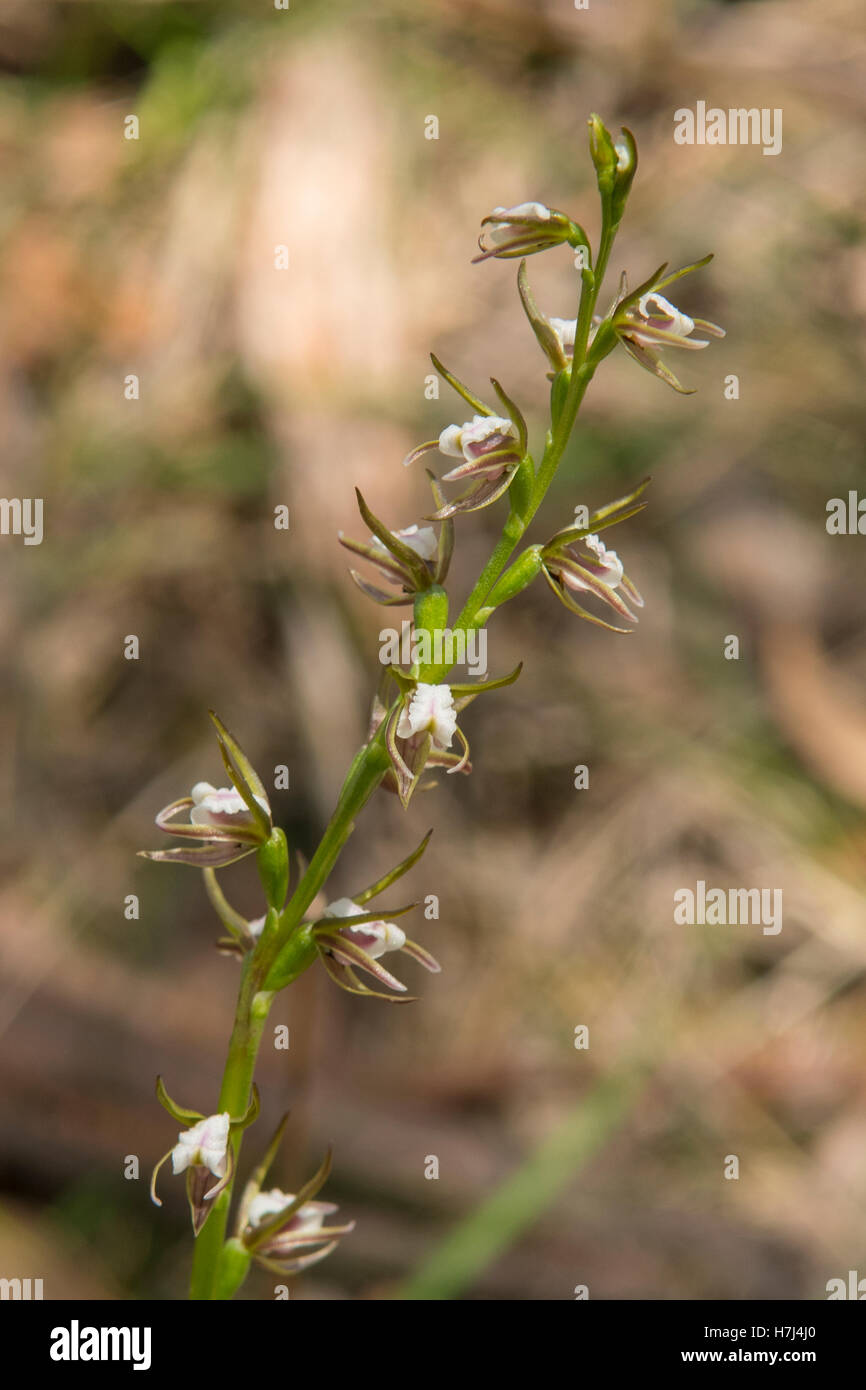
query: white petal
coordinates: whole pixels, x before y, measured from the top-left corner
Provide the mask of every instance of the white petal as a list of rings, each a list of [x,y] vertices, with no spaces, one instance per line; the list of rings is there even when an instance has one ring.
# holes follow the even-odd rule
[[[567,320],[551,316],[549,320],[551,326],[556,334],[565,353],[573,352],[575,342],[577,319]]]
[[[348,917],[362,914],[364,909],[346,896],[335,901],[327,906],[323,915],[326,917]]]
[[[285,1209],[294,1199],[294,1194],[285,1193],[276,1188],[266,1192],[259,1192],[251,1201],[247,1215],[248,1224],[252,1227],[257,1227],[265,1220]]]
[[[414,525],[393,533],[394,535],[423,559],[430,560],[435,557],[438,547],[438,542],[436,534],[432,527],[419,527]]]
[[[440,451],[447,455],[455,457],[462,457],[463,453],[461,445],[461,426],[451,424],[440,433],[438,446]]]

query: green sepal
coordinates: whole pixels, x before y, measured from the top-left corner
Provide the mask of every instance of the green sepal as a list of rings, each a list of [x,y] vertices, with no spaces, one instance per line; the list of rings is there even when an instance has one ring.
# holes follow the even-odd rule
[[[460,396],[482,416],[492,416],[495,412],[489,407],[444,366],[435,354],[431,353],[431,360],[436,370],[456,392]]]
[[[364,522],[390,553],[402,563],[408,570],[417,587],[421,589],[428,587],[431,582],[430,573],[424,561],[416,552],[399,540],[381,520],[371,511],[357,486],[355,490],[358,507]]]
[[[264,839],[270,836],[272,826],[270,816],[256,798],[260,798],[267,807],[269,803],[264,785],[240,746],[213,710],[209,710],[209,714],[216,728],[222,759],[230,779],[251,813]]]
[[[394,679],[402,695],[406,695],[414,691],[416,684],[415,679],[404,672],[398,667],[390,664],[386,669],[388,674]]]
[[[257,1084],[253,1081],[251,1091],[251,1098],[248,1106],[244,1114],[236,1119],[230,1117],[230,1131],[238,1130],[243,1131],[254,1123],[257,1119],[261,1109],[260,1095]]]
[[[426,849],[433,831],[430,829],[415,850],[405,859],[393,869],[361,892],[353,895],[352,901],[361,906],[385,890],[406,873],[421,857]]]
[[[525,456],[528,440],[528,432],[525,418],[517,405],[513,400],[504,390],[501,385],[495,378],[491,378],[491,383],[500,402],[518,432],[519,447],[521,456]]]
[[[220,920],[234,939],[247,949],[253,940],[249,931],[247,920],[231,906],[223,893],[214,869],[206,866],[202,871],[207,895]]]
[[[290,1114],[288,1110],[281,1118],[262,1159],[250,1177],[244,1188],[237,1215],[236,1230],[236,1237],[240,1240],[247,1225],[249,1208],[254,1197],[260,1192],[272,1164],[277,1155]]]
[[[231,1238],[223,1246],[220,1252],[213,1287],[212,1299],[226,1301],[231,1299],[243,1283],[248,1273],[252,1260],[252,1255],[237,1238]]]
[[[560,372],[567,364],[567,360],[558,336],[547,318],[538,308],[529,285],[525,258],[521,263],[518,275],[518,288],[524,311],[539,344],[555,371]]]
[[[623,313],[640,299],[645,294],[656,289],[661,285],[669,283],[672,278],[677,278],[678,274],[685,274],[685,270],[677,273],[672,277],[661,280],[662,273],[667,269],[668,261],[660,265],[653,273],[632,292],[627,292],[620,298],[615,307],[614,316],[614,324],[618,323]],[[622,280],[623,285],[626,279],[624,274]],[[688,269],[698,268],[695,266]]]
[[[191,1128],[206,1117],[200,1112],[177,1105],[168,1095],[162,1077],[158,1076],[156,1080],[156,1095],[159,1102],[178,1123],[186,1127]]]
[[[627,519],[645,509],[647,503],[637,502],[651,481],[651,476],[647,476],[632,492],[590,513],[586,526],[564,528],[555,534],[544,548],[545,552],[556,546],[571,544]]]
[[[516,516],[522,524],[530,506],[535,483],[535,472],[533,460],[530,455],[525,454],[515,472],[509,488],[509,498],[512,514]]]
[[[310,926],[303,923],[293,932],[288,941],[282,948],[267,975],[264,988],[269,991],[280,990],[295,980],[316,960],[317,952],[314,935]]]
[[[542,564],[542,546],[534,545],[525,550],[501,577],[487,598],[485,606],[492,610],[511,599],[527,587],[539,574]]]
[[[252,1252],[267,1242],[282,1229],[295,1213],[307,1202],[315,1198],[330,1174],[333,1150],[329,1145],[322,1163],[312,1179],[302,1186],[289,1204],[267,1222],[263,1222],[250,1236],[248,1249]]]
[[[288,847],[285,834],[281,828],[275,827],[268,841],[257,850],[258,869],[268,905],[280,912],[285,904],[288,891],[290,870]]]
[[[278,1152],[289,1117],[289,1112],[286,1112],[280,1120],[261,1161],[250,1178],[250,1184],[258,1192],[261,1188]]]
[[[476,683],[452,684],[450,688],[454,696],[460,699],[460,708],[462,708],[478,695],[487,691],[508,686],[517,680],[522,670],[523,662],[520,662],[514,670],[506,676],[492,680]]]
[[[389,918],[407,914],[420,904],[416,901],[405,905],[379,910],[362,911],[348,916],[323,916],[310,923],[317,939],[321,936],[339,936],[341,929],[357,927],[382,920],[383,914]]]
[[[276,908],[270,907],[265,915],[265,920],[261,931],[255,944],[255,948],[261,955],[266,954],[279,926],[280,914]]]
[[[653,287],[655,290],[664,288],[686,275],[706,266],[714,257],[714,253],[709,253],[697,261],[681,268],[660,280]]]

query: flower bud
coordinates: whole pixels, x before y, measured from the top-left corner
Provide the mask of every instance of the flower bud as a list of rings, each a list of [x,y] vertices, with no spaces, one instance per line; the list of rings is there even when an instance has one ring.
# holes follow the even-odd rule
[[[478,263],[491,257],[510,258],[530,255],[567,242],[574,247],[588,244],[585,232],[565,214],[536,201],[530,201],[510,208],[498,207],[482,220],[483,230],[478,243],[482,253],[473,260]]]
[[[448,622],[448,595],[442,587],[437,585],[415,596],[414,607],[414,624],[416,632],[426,631],[430,634],[431,651],[435,633],[445,632]]]
[[[317,948],[311,929],[306,925],[300,925],[291,935],[280,951],[266,978],[264,988],[268,991],[276,991],[285,987],[296,979],[316,960]]]
[[[597,114],[593,114],[588,122],[590,152],[596,170],[598,187],[603,206],[607,211],[613,229],[619,224],[637,167],[637,152],[635,140],[631,132],[623,128],[619,137],[615,141]]]
[[[542,546],[536,545],[526,549],[501,577],[486,600],[485,607],[492,611],[524,590],[539,575],[542,565]]]
[[[257,856],[257,864],[266,899],[270,907],[280,912],[285,904],[289,883],[289,858],[286,837],[282,829],[276,826],[267,842],[258,849]]]
[[[225,1242],[220,1252],[213,1292],[214,1300],[229,1301],[245,1280],[252,1260],[252,1255],[237,1238],[233,1237]]]

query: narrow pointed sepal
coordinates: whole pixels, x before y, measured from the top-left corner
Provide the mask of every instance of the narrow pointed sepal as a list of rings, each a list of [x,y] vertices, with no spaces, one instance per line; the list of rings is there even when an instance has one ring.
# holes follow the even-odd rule
[[[159,1102],[168,1113],[182,1126],[189,1127],[205,1119],[204,1113],[178,1105],[168,1094],[162,1077],[158,1075],[156,1079],[156,1095]]]
[[[361,892],[354,894],[352,900],[360,906],[377,896],[409,871],[425,852],[433,832],[431,828],[425,835],[415,850],[394,868]]]
[[[485,416],[492,416],[495,412],[452,373],[444,366],[435,354],[431,353],[431,360],[436,370],[458,395],[471,406],[479,414]]]
[[[272,827],[268,797],[264,785],[241,747],[216,713],[211,709],[210,717],[215,726],[222,759],[229,777],[252,815],[264,839],[270,836]]]

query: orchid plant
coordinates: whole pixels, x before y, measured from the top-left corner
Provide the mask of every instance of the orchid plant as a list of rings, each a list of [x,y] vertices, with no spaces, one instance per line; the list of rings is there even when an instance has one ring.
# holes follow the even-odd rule
[[[350,993],[399,1003],[413,997],[383,960],[403,955],[432,972],[440,971],[436,960],[397,924],[417,903],[380,909],[370,905],[418,862],[429,840],[367,887],[319,906],[361,809],[380,786],[397,794],[404,807],[437,766],[449,774],[470,772],[468,740],[459,720],[475,697],[515,681],[521,671],[464,684],[448,680],[453,664],[444,659],[385,668],[374,700],[368,736],[349,769],[332,818],[290,894],[290,857],[285,835],[273,822],[266,788],[231,732],[211,713],[229,787],[201,783],[158,813],[155,824],[181,842],[174,848],[142,852],[150,859],[199,867],[211,903],[226,933],[218,947],[242,961],[239,995],[216,1113],[208,1116],[175,1103],[159,1078],[156,1095],[182,1130],[158,1167],[170,1159],[174,1174],[185,1172],[195,1243],[190,1297],[227,1300],[240,1288],[253,1261],[286,1277],[327,1256],[353,1225],[327,1225],[337,1208],[316,1198],[330,1171],[330,1155],[298,1194],[263,1187],[285,1127],[285,1118],[243,1192],[232,1235],[226,1235],[243,1134],[258,1116],[259,1100],[253,1077],[263,1032],[273,997],[319,961],[334,983]],[[589,120],[589,141],[601,203],[601,227],[596,248],[572,217],[534,201],[495,210],[483,220],[477,260],[519,258],[519,299],[550,370],[550,421],[538,464],[530,452],[527,424],[518,406],[496,379],[491,381],[496,404],[481,399],[433,357],[434,367],[470,410],[472,418],[445,426],[439,436],[412,449],[405,464],[438,451],[451,465],[440,477],[428,471],[434,506],[419,522],[392,530],[356,495],[369,540],[340,537],[342,545],[369,565],[373,578],[349,571],[361,591],[378,604],[411,606],[415,633],[441,633],[449,622],[449,596],[445,587],[455,540],[455,517],[501,502],[507,508],[501,534],[450,630],[465,635],[482,631],[493,613],[540,576],[571,613],[615,633],[632,631],[644,601],[600,533],[643,510],[646,481],[628,495],[601,507],[582,526],[568,525],[546,540],[517,551],[560,465],[586,391],[601,362],[620,344],[643,366],[678,391],[685,390],[662,358],[667,348],[700,349],[724,330],[679,311],[661,292],[711,257],[667,275],[664,265],[630,293],[624,276],[606,314],[596,312],[600,291],[637,165],[636,143],[627,129],[615,139],[595,114]],[[546,316],[537,306],[528,281],[525,257],[562,246],[571,247],[580,279],[574,319]],[[255,853],[265,901],[262,915],[249,921],[228,902],[215,871]],[[450,499],[442,484],[461,488]]]

